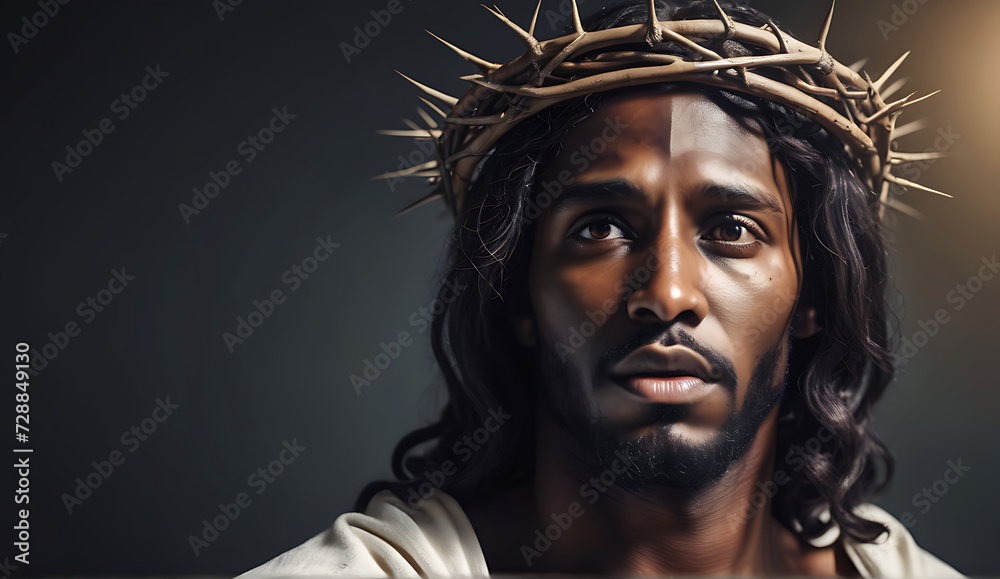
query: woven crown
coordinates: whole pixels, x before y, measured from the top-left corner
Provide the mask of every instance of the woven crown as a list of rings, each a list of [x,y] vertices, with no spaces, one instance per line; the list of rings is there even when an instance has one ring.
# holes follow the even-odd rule
[[[526,32],[497,9],[483,6],[519,35],[528,46],[524,54],[504,65],[481,59],[439,38],[444,44],[478,68],[479,74],[461,77],[473,85],[463,97],[455,98],[402,75],[434,100],[420,99],[441,118],[437,120],[423,108],[416,109],[425,125],[404,119],[408,129],[379,131],[384,134],[432,140],[439,158],[375,178],[421,177],[429,179],[435,186],[430,193],[402,211],[407,211],[441,197],[454,217],[461,215],[477,167],[501,137],[520,122],[557,103],[589,94],[625,87],[670,82],[692,82],[756,96],[784,105],[819,124],[842,142],[856,163],[855,172],[881,202],[880,214],[887,206],[918,217],[917,212],[890,196],[890,184],[951,196],[894,175],[891,170],[898,165],[941,158],[944,152],[906,153],[895,151],[892,141],[923,127],[921,120],[897,127],[896,121],[903,109],[937,93],[912,100],[913,94],[892,102],[885,102],[905,81],[885,85],[909,53],[903,54],[876,80],[858,74],[863,62],[847,67],[828,55],[825,46],[834,12],[832,4],[815,47],[794,38],[771,21],[761,28],[734,21],[715,0],[717,19],[658,21],[654,0],[649,0],[647,22],[594,31],[584,31],[575,0],[571,0],[574,33],[539,42],[534,36],[541,0]],[[747,47],[754,47],[759,55],[748,55]]]

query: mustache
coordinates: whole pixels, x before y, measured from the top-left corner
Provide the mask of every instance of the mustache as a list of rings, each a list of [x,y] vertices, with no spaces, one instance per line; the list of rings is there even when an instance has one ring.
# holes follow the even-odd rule
[[[604,376],[608,367],[615,364],[636,350],[649,345],[658,344],[666,347],[676,345],[680,345],[688,348],[704,357],[712,367],[712,370],[722,377],[721,381],[726,388],[735,391],[737,380],[735,368],[731,360],[716,350],[699,342],[681,327],[677,325],[650,324],[642,328],[634,335],[623,342],[608,349],[599,356],[594,373],[594,384],[599,383],[600,377]]]

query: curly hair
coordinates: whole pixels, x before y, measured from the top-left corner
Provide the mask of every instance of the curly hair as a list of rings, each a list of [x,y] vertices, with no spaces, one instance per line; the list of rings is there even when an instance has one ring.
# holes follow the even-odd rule
[[[794,463],[790,482],[779,487],[771,502],[772,514],[804,541],[821,536],[834,524],[857,541],[870,542],[889,530],[882,524],[856,516],[853,507],[888,488],[894,469],[893,457],[872,426],[872,408],[894,376],[893,360],[889,351],[886,246],[878,216],[878,199],[861,183],[841,142],[798,113],[766,100],[707,87],[692,86],[739,121],[762,129],[771,152],[783,162],[791,188],[801,243],[803,278],[801,301],[818,307],[821,331],[810,339],[796,340],[790,355],[787,387],[779,411],[775,469]],[[514,418],[495,432],[439,488],[461,501],[475,502],[530,478],[534,467],[534,362],[515,336],[508,318],[527,304],[527,266],[533,238],[541,174],[556,155],[568,130],[599,107],[603,94],[594,94],[552,107],[515,128],[488,154],[469,192],[468,207],[455,226],[447,245],[448,260],[439,300],[445,307],[432,321],[432,347],[450,397],[437,422],[408,434],[398,443],[391,461],[396,481],[374,481],[361,492],[355,507],[360,511],[377,491],[389,488],[403,499],[425,480],[425,474],[453,456],[457,445],[479,430],[491,409],[502,408]],[[589,31],[644,22],[646,4],[633,2],[601,10],[585,23]],[[677,5],[656,4],[662,19],[711,18],[717,14],[713,3],[688,0]],[[723,3],[730,16],[749,25],[762,26],[769,18],[743,4]],[[446,285],[467,288],[455,297],[446,295]]]

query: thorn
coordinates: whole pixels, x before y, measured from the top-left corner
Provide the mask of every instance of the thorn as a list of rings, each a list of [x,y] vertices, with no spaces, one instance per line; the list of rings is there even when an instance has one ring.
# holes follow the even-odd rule
[[[447,117],[447,113],[446,113],[431,101],[428,100],[422,97],[417,97],[442,117]]]
[[[424,30],[429,34],[444,44],[466,60],[486,71],[496,70],[501,65],[487,61],[461,49],[454,45],[444,40],[428,30]]]
[[[853,70],[859,74],[866,63],[867,64],[868,58],[862,58],[849,66],[849,68]]]
[[[774,20],[768,19],[767,24],[775,35],[778,41],[781,53],[788,53],[788,49],[783,35],[779,28],[773,21]]]
[[[891,135],[891,139],[894,140],[901,138],[910,134],[926,128],[928,124],[925,118],[908,123],[905,125],[894,128]]]
[[[579,34],[583,34],[584,30],[580,18],[577,2],[576,0],[571,0],[573,21],[576,33]]]
[[[396,69],[398,74],[428,94],[454,107],[458,103],[458,99],[442,92],[422,84],[408,77]]]
[[[885,105],[869,117],[863,119],[863,122],[867,124],[875,122],[886,116],[897,112],[907,105],[908,100],[914,93],[912,93],[903,98]]]
[[[927,152],[915,153],[893,152],[891,154],[891,159],[894,164],[903,164],[911,162],[930,161],[953,156],[948,151],[929,151]]]
[[[889,98],[905,85],[909,78],[904,77],[896,81],[891,85],[884,90],[880,92],[880,96],[884,99]]]
[[[897,176],[887,173],[885,178],[889,181],[905,188],[911,187],[929,192],[949,198],[953,198],[953,196],[931,188],[919,184]]]
[[[713,0],[714,3],[720,15],[720,17],[726,30],[726,39],[732,39],[735,35],[736,32],[735,25],[730,16],[726,14],[717,0]]]
[[[537,56],[541,56],[541,49],[539,43],[532,35],[525,31],[500,12],[498,8],[494,10],[484,4],[482,6],[493,14],[506,24],[520,36],[525,41],[532,53]]]
[[[907,101],[899,108],[902,109],[908,107],[925,100],[930,98],[936,95],[941,92],[941,90],[937,90],[915,100],[910,101],[908,100],[914,93],[912,93],[906,97]]]
[[[410,120],[403,118],[403,123],[410,127],[413,131],[421,133],[425,136],[435,139],[440,138],[442,131],[439,129],[422,127]]]
[[[395,215],[395,217],[401,216],[423,205],[435,200],[443,197],[442,193],[438,192],[432,192],[409,205]]]
[[[413,176],[417,173],[438,168],[438,160],[433,160],[399,170],[385,173],[371,177],[372,180],[391,178]]]
[[[890,198],[882,202],[884,206],[902,213],[921,222],[927,221],[924,215],[914,208],[897,200]],[[882,212],[880,207],[880,219],[882,214]]]
[[[417,139],[429,139],[434,138],[428,134],[427,130],[413,130],[392,129],[388,130],[376,130],[375,133],[388,136],[394,136],[407,137]]]
[[[653,46],[657,43],[662,42],[663,35],[657,19],[655,5],[655,0],[649,0],[648,4],[649,14],[647,24],[647,30],[646,39],[647,43]]]
[[[418,113],[430,129],[437,129],[438,125],[436,121],[421,107],[417,107],[417,111]]]
[[[825,45],[831,26],[834,12],[835,0],[831,0],[831,6],[820,34],[819,43],[819,48],[821,52],[826,52]]]
[[[907,51],[893,63],[873,85],[878,92],[884,84],[902,63],[911,52]]]
[[[538,15],[540,11],[540,7],[543,0],[539,0],[532,18],[528,33],[529,35],[533,36],[537,20]]]

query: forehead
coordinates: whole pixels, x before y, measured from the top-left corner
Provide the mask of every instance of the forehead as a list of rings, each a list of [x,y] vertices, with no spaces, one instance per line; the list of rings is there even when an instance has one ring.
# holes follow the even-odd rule
[[[606,97],[599,109],[568,131],[554,164],[560,170],[570,169],[573,179],[591,180],[599,174],[632,169],[655,173],[673,163],[673,169],[698,172],[711,171],[717,174],[736,171],[757,178],[774,181],[772,157],[762,130],[751,122],[740,122],[701,93],[690,89],[678,89],[666,92],[655,88]]]
[[[667,92],[655,88],[610,96],[594,114],[568,132],[567,142],[599,136],[610,141],[615,140],[610,133],[617,131],[626,142],[639,140],[649,144],[655,144],[663,152],[696,150],[735,154],[752,142],[765,145],[763,134],[758,127],[739,122],[717,104],[701,93],[690,89],[677,89]]]
[[[665,92],[655,88],[607,97],[596,111],[568,131],[547,177],[577,184],[625,180],[654,199],[666,194],[702,191],[716,187],[750,188],[769,193],[777,205],[790,208],[790,193],[762,130],[752,121],[739,121],[702,93],[694,90],[678,89]]]

